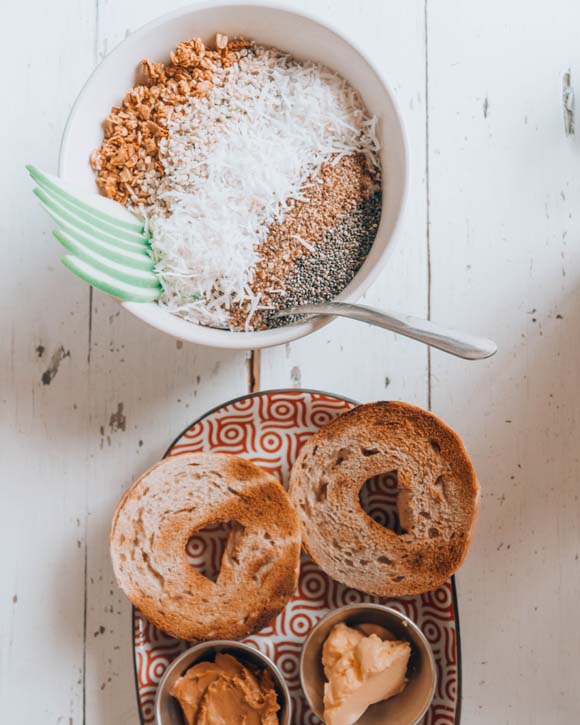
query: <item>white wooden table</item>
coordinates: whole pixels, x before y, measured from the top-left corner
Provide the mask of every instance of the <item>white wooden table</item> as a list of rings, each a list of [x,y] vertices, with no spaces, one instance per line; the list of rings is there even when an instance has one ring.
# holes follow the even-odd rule
[[[580,89],[580,4],[575,0],[461,2],[457,0],[296,0],[292,4],[326,14],[365,48],[382,68],[398,96],[408,131],[411,153],[411,191],[397,248],[384,275],[367,296],[368,303],[404,310],[497,338],[501,353],[486,363],[465,363],[380,331],[343,320],[302,341],[255,356],[207,350],[179,343],[143,326],[98,292],[92,295],[61,266],[47,218],[34,201],[22,166],[29,161],[54,171],[63,124],[79,88],[95,64],[128,33],[153,17],[184,3],[178,0],[32,0],[0,4],[2,83],[0,204],[3,279],[0,288],[0,418],[2,425],[0,464],[0,703],[2,724],[136,725],[137,715],[133,678],[129,605],[114,583],[108,555],[108,531],[113,505],[135,476],[158,459],[175,435],[202,412],[250,388],[307,387],[324,389],[366,401],[393,397],[433,408],[462,434],[475,462],[484,494],[474,546],[458,578],[463,649],[463,723],[478,724],[542,725],[580,722],[580,500],[580,238],[580,136],[564,133],[562,77],[571,70],[571,86]]]

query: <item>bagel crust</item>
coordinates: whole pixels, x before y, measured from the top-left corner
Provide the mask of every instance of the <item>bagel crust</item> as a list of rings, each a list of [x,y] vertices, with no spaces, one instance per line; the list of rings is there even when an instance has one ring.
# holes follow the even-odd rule
[[[454,573],[464,560],[471,541],[479,500],[479,488],[474,469],[462,442],[455,432],[433,414],[415,406],[398,402],[378,402],[359,406],[335,419],[307,441],[292,469],[289,492],[300,521],[304,548],[321,569],[334,579],[353,588],[378,596],[402,596],[418,594],[439,587]],[[398,533],[381,525],[365,512],[360,502],[360,492],[367,479],[386,473],[395,473],[397,478],[397,509],[403,533]]]
[[[118,504],[111,528],[111,557],[117,581],[130,600],[154,625],[172,636],[187,640],[240,639],[258,631],[271,622],[287,603],[297,586],[300,551],[299,523],[287,493],[276,479],[251,462],[231,455],[214,453],[192,453],[164,459],[146,472],[132,485]],[[187,560],[186,547],[191,535],[209,525],[231,521],[237,524],[229,538],[221,562],[220,572],[215,582],[201,574]]]

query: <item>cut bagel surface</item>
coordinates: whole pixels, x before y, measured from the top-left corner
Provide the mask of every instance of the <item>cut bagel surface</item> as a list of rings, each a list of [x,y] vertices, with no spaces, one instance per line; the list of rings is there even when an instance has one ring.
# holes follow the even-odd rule
[[[433,414],[415,406],[398,402],[379,402],[359,406],[333,420],[307,441],[292,469],[289,492],[299,517],[304,548],[316,563],[332,578],[356,589],[379,596],[401,596],[418,594],[439,587],[463,562],[471,542],[479,501],[479,487],[473,466],[461,440],[453,430]],[[396,478],[396,507],[400,526],[397,531],[384,527],[365,511],[360,500],[361,489],[368,480],[387,473]]]
[[[232,455],[213,453],[193,453],[167,458],[151,468],[134,483],[119,502],[111,528],[111,555],[117,581],[133,604],[156,626],[171,635],[185,640],[240,639],[258,631],[271,622],[287,603],[297,586],[300,551],[299,523],[288,494],[275,478],[250,462]],[[187,558],[186,547],[191,536],[210,525],[235,522],[223,553],[218,577],[214,582],[195,568]]]

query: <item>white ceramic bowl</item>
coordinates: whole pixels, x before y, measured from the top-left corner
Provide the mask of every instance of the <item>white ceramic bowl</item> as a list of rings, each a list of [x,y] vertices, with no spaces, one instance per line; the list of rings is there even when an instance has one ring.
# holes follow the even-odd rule
[[[143,58],[167,62],[171,50],[181,41],[197,35],[210,42],[218,31],[232,36],[243,35],[265,45],[278,47],[300,58],[321,62],[338,72],[358,90],[370,112],[378,117],[383,181],[382,216],[377,236],[370,253],[356,276],[337,299],[353,302],[360,298],[378,275],[392,242],[405,200],[408,174],[405,135],[393,95],[379,73],[361,51],[322,20],[278,5],[233,2],[221,4],[198,4],[158,18],[132,34],[111,52],[91,75],[75,102],[65,129],[60,152],[59,174],[82,190],[96,191],[94,174],[89,165],[89,154],[100,145],[102,138],[102,121],[134,83],[136,67]],[[122,306],[144,322],[177,338],[208,346],[235,349],[255,349],[286,343],[306,335],[327,324],[331,317],[312,318],[307,321],[266,331],[236,332],[215,329],[190,323],[171,314],[155,303],[123,302]]]

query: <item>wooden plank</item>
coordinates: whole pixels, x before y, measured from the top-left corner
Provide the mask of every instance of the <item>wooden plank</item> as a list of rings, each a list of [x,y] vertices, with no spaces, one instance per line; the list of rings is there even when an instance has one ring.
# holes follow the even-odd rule
[[[95,442],[93,484],[95,492],[90,501],[89,560],[88,661],[87,722],[133,723],[135,715],[131,670],[128,607],[112,581],[106,542],[107,526],[114,503],[129,481],[163,452],[154,446],[169,439],[172,417],[185,422],[192,416],[183,409],[188,404],[200,411],[243,391],[245,376],[238,355],[210,354],[198,362],[193,348],[176,351],[169,342],[122,314],[110,320],[116,309],[102,298],[98,299],[93,321],[93,337],[98,347],[93,348],[91,374],[100,376],[94,387],[97,397],[107,390],[101,404],[93,398],[93,407],[98,411],[91,425],[94,432],[104,426],[103,449],[115,460],[102,467],[101,436]],[[315,361],[320,352],[309,339],[285,351],[270,351],[262,358],[267,362],[261,378],[261,387],[296,385],[328,387],[344,394],[368,398],[384,396],[389,376],[389,396],[427,402],[426,353],[412,344],[360,327],[351,350],[363,345],[369,353],[364,371],[353,385],[346,361],[354,360],[347,349],[344,364],[335,368],[333,380],[324,374],[326,364]],[[419,150],[424,148],[423,72],[424,60],[421,49],[423,24],[422,5],[415,3],[413,12],[405,10],[402,15],[381,10],[370,39],[367,31],[368,19],[345,2],[321,3],[319,10],[330,12],[349,30],[354,15],[359,41],[394,71],[389,76],[399,95]],[[413,161],[415,184],[401,238],[412,237],[412,246],[401,244],[392,257],[394,268],[406,270],[403,278],[406,291],[387,292],[378,300],[370,296],[370,302],[380,304],[385,298],[402,308],[402,297],[413,297],[413,304],[403,308],[422,315],[426,312],[425,196],[423,190],[424,155],[420,151]],[[126,33],[158,14],[158,5],[149,3],[101,4],[99,18],[101,52],[113,46]],[[159,391],[146,392],[154,383],[152,376],[156,363],[169,360],[170,368],[165,379],[164,411],[160,420],[152,420],[147,410],[159,408]],[[179,375],[185,354],[193,356],[185,363],[192,371],[199,364],[206,373],[187,393]],[[126,431],[111,431],[110,422],[122,401]],[[147,350],[162,345],[136,381],[135,369],[143,365]],[[340,336],[330,336],[327,349],[331,357],[340,353]],[[413,42],[395,51],[397,44],[393,42],[400,32],[412,38]],[[387,286],[401,274],[392,272],[376,287]],[[255,358],[252,372],[255,387],[258,383],[259,358]],[[373,362],[379,354],[385,358],[381,365]],[[393,374],[404,369],[417,375]],[[117,477],[110,481],[112,469]]]
[[[351,3],[335,0],[315,5],[305,2],[294,2],[295,6],[324,12],[338,28],[357,42],[376,63],[395,92],[408,133],[410,152],[410,190],[408,204],[395,248],[383,273],[362,302],[384,309],[399,310],[422,316],[427,314],[427,266],[425,168],[425,111],[424,2],[417,0],[406,3]],[[262,352],[260,385],[264,389],[285,386],[323,389],[362,400],[403,399],[422,405],[427,405],[427,353],[424,347],[389,333],[354,322],[337,320],[310,337],[282,347]]]
[[[64,0],[55,4],[37,4],[32,14],[29,3],[1,4],[0,24],[5,30],[0,51],[3,68],[2,171],[0,178],[3,283],[0,287],[0,316],[3,342],[0,348],[0,418],[2,422],[0,533],[3,572],[0,581],[0,694],[3,722],[81,723],[83,706],[83,588],[86,479],[87,328],[88,288],[74,282],[59,262],[58,247],[50,235],[50,222],[31,194],[32,185],[23,168],[28,161],[55,171],[61,132],[75,95],[92,67],[94,52],[94,6],[92,0]]]
[[[88,489],[87,626],[86,722],[125,725],[138,722],[132,658],[132,636],[129,603],[117,587],[109,560],[108,535],[113,510],[123,492],[137,476],[161,457],[171,442],[187,425],[209,409],[247,391],[248,374],[245,354],[206,349],[177,341],[149,328],[120,309],[112,300],[95,291],[92,314],[92,338],[89,378],[90,394]],[[160,13],[158,3],[133,1],[125,3],[99,3],[98,50],[102,56],[129,32]],[[171,2],[162,9],[171,10]]]
[[[484,4],[429,3],[429,156],[433,318],[497,337],[501,353],[487,363],[468,364],[434,353],[432,406],[461,432],[475,460],[483,490],[481,514],[472,552],[459,577],[464,661],[464,719],[466,723],[525,725],[578,722],[580,710],[576,672],[580,633],[576,624],[580,594],[580,525],[578,440],[580,400],[580,310],[577,301],[580,259],[573,249],[580,234],[580,218],[576,209],[580,195],[579,139],[565,134],[562,101],[562,77],[571,68],[571,86],[578,91],[580,75],[578,36],[580,6],[571,0],[557,0],[549,5],[508,3],[493,0]]]
[[[87,722],[128,723],[137,715],[132,668],[130,606],[116,585],[109,560],[108,533],[113,510],[123,492],[137,476],[161,457],[172,440],[190,423],[207,410],[228,399],[242,394],[246,388],[246,372],[243,354],[211,351],[176,341],[148,328],[119,309],[108,299],[95,295],[93,310],[93,339],[89,377],[90,397],[88,491],[87,667]]]

